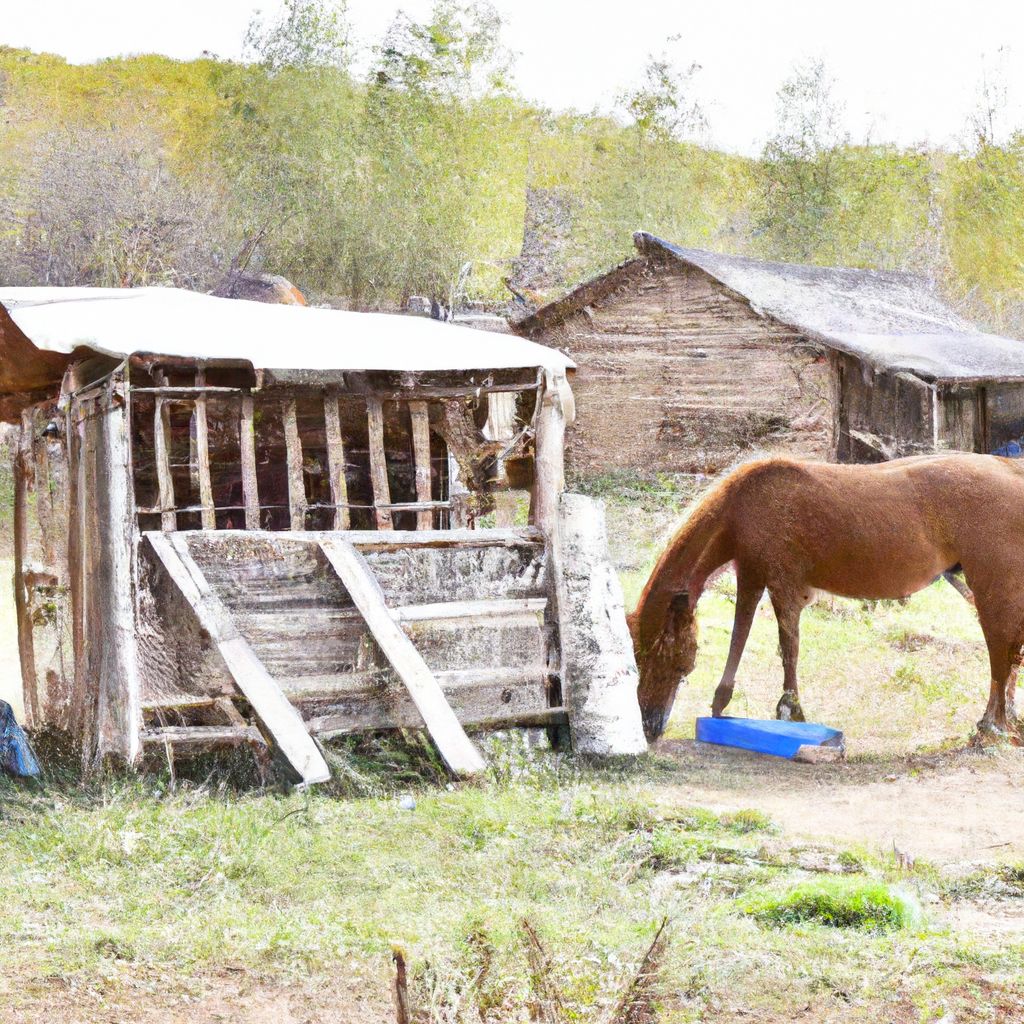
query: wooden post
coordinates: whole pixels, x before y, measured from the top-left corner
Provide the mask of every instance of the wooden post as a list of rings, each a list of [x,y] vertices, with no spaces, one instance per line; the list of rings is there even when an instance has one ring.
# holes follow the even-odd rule
[[[367,402],[369,453],[371,478],[375,510],[376,525],[378,530],[389,530],[393,528],[392,515],[389,505],[391,501],[384,444],[384,431],[383,408],[381,400],[373,396],[368,396]]]
[[[334,507],[334,530],[349,530],[350,526],[344,445],[341,432],[338,396],[333,393],[325,393],[324,400],[325,426],[331,500]]]
[[[300,532],[305,529],[307,507],[303,469],[303,459],[301,441],[298,428],[296,399],[289,399],[283,402],[283,420],[287,457],[289,502],[291,522],[290,530]]]
[[[535,445],[535,478],[531,499],[530,522],[541,528],[549,537],[556,528],[559,496],[565,487],[564,462],[564,442],[566,419],[563,410],[562,390],[553,381],[551,375],[546,373],[544,386],[537,398],[540,406],[537,418]]]
[[[43,724],[39,717],[38,682],[35,666],[33,627],[25,574],[30,555],[29,502],[32,434],[35,422],[32,410],[25,410],[22,414],[19,443],[13,459],[14,489],[14,502],[13,519],[15,604],[25,720],[28,726],[37,728]]]
[[[432,494],[431,479],[431,463],[429,417],[427,402],[415,401],[408,404],[411,419],[417,502],[430,502]],[[433,510],[424,509],[417,512],[417,529],[431,529],[433,525]]]
[[[239,430],[243,501],[245,508],[245,526],[247,530],[258,530],[260,526],[260,515],[256,461],[254,422],[254,401],[252,395],[248,393],[242,396]]]
[[[198,466],[199,492],[201,510],[201,525],[204,530],[216,529],[216,517],[212,487],[209,448],[207,405],[207,397],[205,393],[199,393],[195,400],[197,458]],[[205,385],[205,370],[201,362],[196,373],[195,381],[198,388]]]
[[[158,483],[158,501],[161,512],[161,528],[168,532],[177,530],[177,516],[175,510],[175,500],[173,480],[170,463],[171,435],[170,431],[169,406],[165,398],[158,396],[155,401],[154,426],[154,446]]]
[[[362,555],[348,541],[337,538],[325,538],[320,541],[320,547],[337,573],[376,641],[405,685],[441,755],[450,769],[458,775],[475,775],[486,768],[483,759],[468,737],[446,698],[436,678],[390,611],[379,583]]]

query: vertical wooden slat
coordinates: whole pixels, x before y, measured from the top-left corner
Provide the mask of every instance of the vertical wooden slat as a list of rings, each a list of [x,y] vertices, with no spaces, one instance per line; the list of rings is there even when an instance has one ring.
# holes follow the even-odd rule
[[[432,501],[430,445],[429,416],[427,402],[415,401],[408,404],[411,420],[417,502],[428,502]],[[433,511],[429,509],[417,510],[417,529],[431,529],[433,525]]]
[[[332,502],[335,507],[334,518],[334,530],[350,530],[350,518],[348,506],[347,482],[345,472],[345,450],[341,432],[338,396],[328,392],[324,397],[324,405],[329,482]]]
[[[174,531],[177,527],[177,516],[175,510],[175,495],[170,463],[170,450],[171,446],[169,408],[167,400],[158,395],[155,401],[154,428],[154,447],[158,484],[158,499],[161,512],[161,528],[165,531]]]
[[[289,503],[291,524],[291,531],[304,531],[307,507],[303,469],[303,455],[298,426],[296,399],[288,399],[283,402],[283,420],[287,462]]]
[[[243,499],[245,510],[245,526],[247,530],[256,530],[260,528],[260,515],[256,461],[254,422],[254,401],[251,393],[242,396],[239,430]]]
[[[213,497],[210,462],[207,408],[207,397],[204,392],[196,396],[195,402],[197,454],[200,502],[201,508],[201,525],[204,530],[216,529],[216,516]],[[197,387],[205,386],[205,371],[201,364],[196,373],[195,382]]]
[[[30,461],[35,422],[32,409],[22,412],[19,446],[14,455],[14,508],[13,512],[15,605],[22,684],[23,704],[26,725],[37,728],[43,724],[39,718],[38,684],[35,663],[33,626],[29,598],[25,577],[25,570],[31,559],[31,538],[29,518],[30,498]]]
[[[387,507],[391,502],[384,445],[384,431],[383,408],[381,400],[372,396],[367,398],[369,453],[371,477],[375,510],[376,525],[379,530],[389,530],[393,528],[391,510]]]

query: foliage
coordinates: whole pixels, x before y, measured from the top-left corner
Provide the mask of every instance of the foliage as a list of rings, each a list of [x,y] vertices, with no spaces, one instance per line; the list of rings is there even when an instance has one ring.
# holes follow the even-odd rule
[[[571,216],[556,278],[571,284],[632,254],[632,231],[642,228],[682,244],[783,259],[919,272],[993,330],[1024,331],[1024,142],[997,81],[986,81],[965,145],[952,152],[851,140],[843,130],[828,71],[819,61],[797,69],[779,91],[777,121],[759,160],[720,152],[699,143],[707,119],[695,95],[700,67],[664,54],[650,56],[612,114],[548,111],[517,96],[511,85],[515,61],[501,41],[501,18],[486,1],[439,0],[421,20],[400,13],[372,48],[361,51],[351,37],[344,0],[288,0],[276,21],[254,20],[246,36],[246,61],[175,61],[151,55],[73,66],[53,56],[0,47],[0,280],[21,282],[174,283],[207,288],[229,267],[248,264],[288,275],[310,296],[359,307],[386,307],[422,293],[449,304],[466,299],[506,299],[503,283],[520,251],[527,189],[556,191]]]
[[[916,922],[918,915],[916,904],[907,896],[897,892],[885,884],[852,877],[836,877],[798,885],[779,893],[764,891],[754,893],[743,902],[743,911],[763,923],[778,926],[812,923],[839,928],[854,928],[874,933],[907,927]]]

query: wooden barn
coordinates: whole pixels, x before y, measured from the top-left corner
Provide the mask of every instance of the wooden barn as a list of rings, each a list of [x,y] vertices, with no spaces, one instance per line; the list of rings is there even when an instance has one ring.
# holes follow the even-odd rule
[[[231,744],[275,751],[303,783],[323,780],[328,771],[317,740],[360,731],[426,726],[452,770],[470,774],[483,766],[466,728],[568,725],[578,748],[603,754],[643,750],[634,665],[617,586],[590,587],[593,574],[613,579],[602,550],[604,521],[587,500],[563,494],[563,434],[573,415],[568,357],[512,335],[489,334],[418,318],[269,305],[167,289],[0,289],[0,414],[21,427],[15,466],[16,598],[25,707],[30,726],[69,732],[90,764],[112,756],[132,764]],[[514,486],[529,492],[529,522],[500,529],[489,522],[495,492]],[[564,544],[581,553],[590,577],[565,571]]]
[[[870,461],[944,448],[992,452],[1024,435],[1024,347],[1019,341],[981,333],[935,297],[923,279],[904,274],[774,263],[678,247],[646,233],[635,235],[637,256],[513,323],[518,334],[570,354],[579,367],[574,381],[580,415],[567,443],[570,465],[581,476],[616,470],[715,472],[749,449],[764,449],[842,461]]]

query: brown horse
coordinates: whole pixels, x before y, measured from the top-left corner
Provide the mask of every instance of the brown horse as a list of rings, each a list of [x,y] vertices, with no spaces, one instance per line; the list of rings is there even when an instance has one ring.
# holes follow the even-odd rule
[[[950,453],[900,459],[878,465],[832,465],[775,458],[748,463],[727,476],[703,498],[663,552],[629,621],[640,673],[638,696],[648,739],[657,738],[666,725],[680,679],[692,670],[696,654],[696,604],[710,576],[727,563],[734,562],[737,581],[735,618],[727,662],[713,701],[712,714],[720,716],[732,697],[736,673],[759,600],[767,588],[777,617],[785,683],[776,715],[802,720],[797,683],[800,614],[816,590],[861,599],[902,598],[924,587],[948,570],[962,567],[973,595],[991,661],[991,691],[979,730],[1006,734],[1016,726],[1015,679],[1024,640],[1024,464],[988,455]]]

